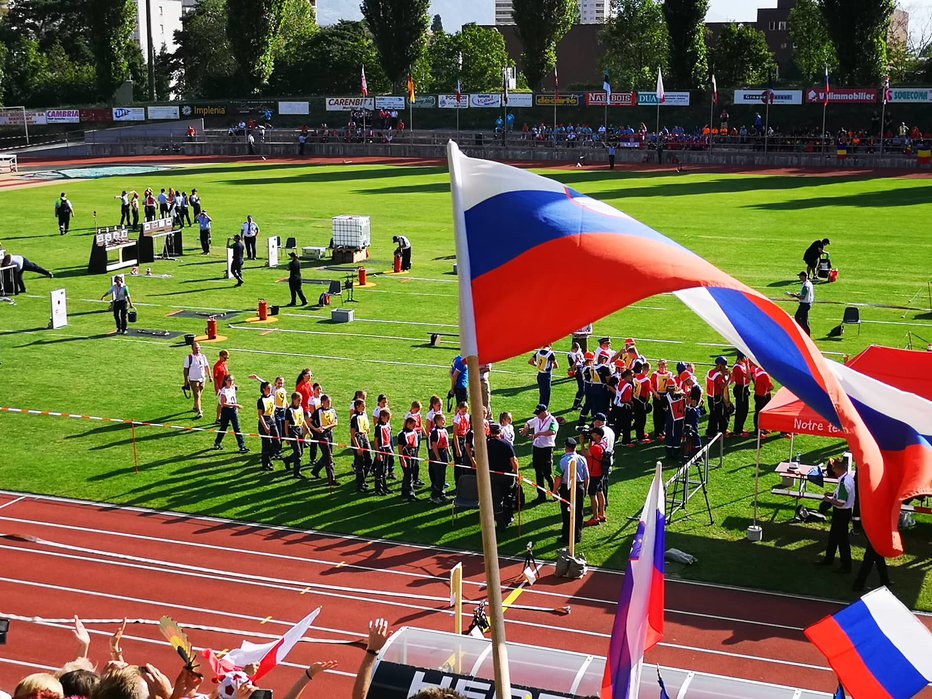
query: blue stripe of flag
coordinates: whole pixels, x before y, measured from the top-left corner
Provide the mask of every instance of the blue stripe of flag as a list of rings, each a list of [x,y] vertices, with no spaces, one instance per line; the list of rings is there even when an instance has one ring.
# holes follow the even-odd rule
[[[882,686],[894,697],[911,697],[927,685],[927,681],[896,647],[879,626],[865,603],[860,601],[834,614],[834,619],[850,640],[864,664]]]

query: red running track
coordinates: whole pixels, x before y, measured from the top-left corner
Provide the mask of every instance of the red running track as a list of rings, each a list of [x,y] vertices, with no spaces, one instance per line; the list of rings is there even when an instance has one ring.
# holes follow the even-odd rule
[[[77,614],[84,619],[134,618],[154,620],[166,613],[183,625],[206,625],[218,630],[188,632],[195,646],[221,649],[237,646],[244,637],[261,642],[264,634],[275,636],[318,605],[324,608],[308,636],[316,641],[343,642],[363,639],[369,619],[384,615],[395,628],[406,625],[453,631],[447,576],[452,565],[463,562],[466,599],[477,600],[484,596],[482,558],[476,554],[200,517],[0,492],[0,534],[39,538],[38,542],[0,538],[0,613],[60,620]],[[833,676],[824,659],[803,636],[801,629],[840,608],[830,602],[667,580],[666,641],[648,653],[647,662],[825,691],[834,689]],[[605,655],[622,576],[612,571],[594,570],[579,582],[555,578],[546,565],[542,580],[522,593],[516,603],[555,610],[571,604],[571,614],[515,609],[505,612],[508,641]],[[0,688],[11,691],[18,679],[37,668],[57,667],[74,656],[75,643],[69,628],[14,621],[0,660]],[[301,643],[264,684],[283,693],[313,659],[338,659],[338,672],[317,677],[314,688],[347,697],[362,651],[360,646]],[[178,670],[178,656],[162,641],[155,625],[129,625],[123,644],[128,663],[152,662],[172,676]],[[107,639],[114,626],[89,626],[92,636],[91,659],[102,664],[107,658]],[[521,561],[501,559],[503,580],[511,580],[521,571]]]

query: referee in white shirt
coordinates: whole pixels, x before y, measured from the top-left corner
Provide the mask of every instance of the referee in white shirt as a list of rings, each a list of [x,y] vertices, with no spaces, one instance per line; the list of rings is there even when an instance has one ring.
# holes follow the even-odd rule
[[[798,325],[803,329],[806,334],[811,336],[811,331],[809,323],[809,313],[814,300],[814,288],[812,282],[809,280],[807,272],[803,271],[798,274],[802,286],[799,293],[790,294],[799,300],[799,305],[794,317]]]
[[[249,260],[257,260],[256,244],[258,235],[260,230],[258,225],[254,221],[250,214],[243,225],[241,232],[245,246],[246,256]]]

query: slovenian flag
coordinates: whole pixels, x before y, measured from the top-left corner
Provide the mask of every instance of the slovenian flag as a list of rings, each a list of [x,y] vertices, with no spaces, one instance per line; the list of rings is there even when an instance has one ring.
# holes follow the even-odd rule
[[[368,90],[366,77],[364,68],[364,64],[361,68],[361,92],[364,98],[368,96]]]
[[[252,663],[258,663],[259,667],[254,675],[250,678],[254,683],[281,663],[310,627],[322,609],[317,608],[289,630],[280,638],[269,643],[259,644],[243,641],[240,648],[232,650],[225,655],[223,660],[232,663],[238,668],[242,668]]]
[[[600,699],[626,699],[637,696],[640,680],[641,663],[645,652],[663,639],[664,627],[665,496],[662,465],[659,461],[655,468],[655,474],[646,499],[632,546],[616,613],[602,683]]]
[[[612,89],[610,81],[609,73],[605,70],[603,78],[603,89],[606,94],[606,103],[610,103],[612,93]]]
[[[681,245],[619,211],[551,179],[503,164],[465,157],[453,141],[448,145],[460,287],[460,319],[463,356],[478,355],[480,363],[496,362],[527,353],[590,322],[650,296],[672,292],[734,346],[844,433],[859,470],[862,522],[875,550],[885,557],[900,555],[902,546],[897,527],[901,501],[932,493],[932,402],[891,387],[824,358],[812,341],[780,307]],[[591,279],[625,279],[580,305],[574,275],[552,274],[547,270],[584,270]],[[506,324],[500,321],[531,298],[548,312],[530,324]]]
[[[656,95],[658,104],[665,102],[665,93],[662,75],[662,70],[658,66],[658,74],[656,88]]]
[[[932,680],[932,632],[883,586],[865,595],[862,599],[806,629],[805,634],[826,657],[846,690],[854,697],[870,697],[874,699],[907,699],[916,695]]]

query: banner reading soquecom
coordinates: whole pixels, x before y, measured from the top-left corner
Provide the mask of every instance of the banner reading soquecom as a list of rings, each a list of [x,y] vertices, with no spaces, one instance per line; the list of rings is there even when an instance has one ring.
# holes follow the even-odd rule
[[[925,103],[932,102],[932,88],[895,88],[891,90],[891,102],[900,103]]]

